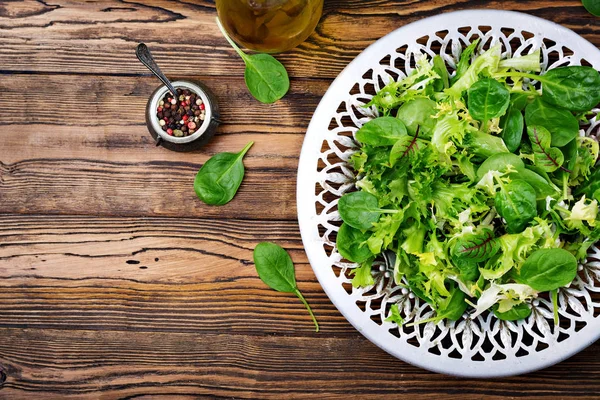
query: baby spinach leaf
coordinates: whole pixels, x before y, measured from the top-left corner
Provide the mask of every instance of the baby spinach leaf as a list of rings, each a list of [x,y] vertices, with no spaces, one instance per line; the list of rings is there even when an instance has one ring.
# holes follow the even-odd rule
[[[521,267],[518,276],[518,281],[527,285],[536,290],[541,292],[554,290],[566,285],[573,281],[577,274],[577,260],[572,254],[563,249],[554,248],[552,249],[541,249],[534,252],[528,257]]]
[[[393,322],[397,324],[400,328],[403,324],[404,320],[401,315],[399,309],[398,304],[391,304],[389,316],[384,320],[387,322]]]
[[[570,171],[563,167],[564,157],[563,153],[557,147],[551,147],[551,136],[549,131],[545,128],[541,126],[532,126],[527,126],[527,131],[532,147],[534,154],[534,161],[536,166],[547,172],[552,172],[560,168],[570,173]]]
[[[373,255],[366,244],[366,242],[370,236],[370,232],[363,232],[350,226],[349,224],[343,222],[337,234],[336,245],[341,256],[350,261],[357,263],[362,263],[370,259],[372,259]]]
[[[482,262],[496,255],[499,249],[499,244],[494,236],[492,231],[488,229],[484,229],[480,234],[468,234],[461,237],[452,248],[452,255],[453,259],[463,259],[475,262]]]
[[[265,104],[271,104],[282,98],[288,92],[290,85],[288,74],[284,66],[272,56],[268,54],[255,54],[244,57],[246,65],[245,74],[245,82],[251,93],[256,99]]]
[[[372,120],[363,125],[356,133],[356,139],[361,143],[377,147],[386,146],[393,146],[398,140],[407,135],[407,129],[403,122],[393,117],[385,116],[387,117],[380,117]]]
[[[551,104],[572,111],[587,111],[600,104],[600,73],[593,68],[585,66],[570,66],[548,70],[544,75],[540,76],[538,80],[542,82],[542,99]]]
[[[288,293],[293,293],[300,299],[307,309],[314,323],[316,332],[319,332],[319,325],[309,305],[302,294],[299,290],[296,283],[294,265],[288,253],[281,247],[275,243],[263,242],[256,246],[253,253],[253,257],[256,269],[261,280],[269,287],[277,291]]]
[[[502,138],[486,133],[477,131],[466,134],[465,136],[463,144],[466,145],[473,154],[486,158],[498,153],[509,153],[509,152]]]
[[[528,223],[537,215],[536,202],[536,193],[532,186],[522,180],[518,179],[506,184],[502,184],[500,190],[495,197],[495,206],[498,213],[506,222],[506,229],[508,233],[518,233],[524,230]]]
[[[288,92],[290,85],[288,73],[283,65],[271,55],[262,53],[249,55],[243,52],[228,35],[224,29],[219,19],[217,17],[217,24],[222,33],[230,44],[240,56],[246,65],[245,74],[245,82],[251,94],[259,101],[263,103],[270,104],[275,102],[280,99]]]
[[[254,142],[250,142],[240,153],[219,153],[210,158],[200,169],[196,176],[194,184],[194,189],[198,197],[205,203],[211,205],[224,205],[231,201],[237,192],[245,174],[243,159],[246,154]]]
[[[600,17],[600,0],[582,0],[582,2],[584,6],[588,12],[595,16]]]
[[[551,135],[551,145],[557,147],[563,147],[577,137],[579,130],[579,124],[576,118],[567,110],[557,108],[544,102],[541,98],[537,98],[525,108],[525,119],[527,126],[541,126],[547,129]]]
[[[498,306],[496,305],[493,312],[495,316],[501,320],[510,321],[515,321],[524,319],[530,316],[532,312],[531,307],[525,303],[521,303],[514,306],[509,310],[505,312],[501,312],[497,311]]]
[[[478,263],[470,260],[460,259],[453,259],[454,265],[458,268],[460,272],[459,277],[464,282],[475,282],[479,278],[480,274]]]
[[[370,229],[380,218],[381,214],[386,213],[392,214],[398,212],[398,210],[379,209],[377,197],[367,192],[361,191],[344,194],[339,200],[338,205],[338,209],[340,216],[345,223],[357,229],[364,230]]]
[[[501,136],[506,146],[511,153],[513,153],[518,149],[521,144],[524,128],[524,123],[523,116],[520,110],[512,106],[510,106],[506,114],[500,119],[500,127],[502,130]]]
[[[511,107],[520,111],[523,111],[528,104],[532,96],[539,96],[538,92],[527,91],[529,92],[523,92],[520,91],[516,92],[511,92]]]
[[[486,159],[480,166],[477,171],[477,177],[480,181],[489,171],[495,171],[504,172],[510,165],[515,169],[525,168],[525,165],[520,157],[514,154],[510,153],[499,153],[491,156]]]
[[[436,323],[444,319],[447,319],[451,321],[455,321],[461,318],[465,311],[468,305],[465,301],[465,294],[457,288],[453,288],[449,297],[442,299],[437,303],[439,303],[436,309],[436,315],[433,317],[417,321],[409,325],[417,325],[432,322]],[[411,289],[415,295],[430,303],[434,303],[423,292],[423,291],[411,285]]]
[[[451,291],[451,295],[445,303],[446,304],[441,304],[441,308],[438,308],[437,313],[436,320],[447,319],[451,321],[455,321],[461,318],[465,311],[467,307],[467,303],[465,301],[465,295],[462,291],[457,288],[455,288]]]
[[[520,179],[526,182],[533,187],[535,191],[537,200],[545,200],[548,196],[553,197],[557,196],[560,192],[554,185],[550,184],[548,180],[542,176],[535,172],[529,169],[525,168],[517,168],[517,171],[508,175],[512,180]]]
[[[409,134],[415,136],[418,129],[421,136],[425,138],[430,138],[436,125],[436,120],[431,117],[437,113],[437,106],[435,102],[427,98],[420,97],[411,100],[402,105],[398,111],[397,116],[405,125]]]
[[[502,116],[506,111],[510,102],[510,92],[505,86],[496,80],[488,78],[489,79],[482,79],[473,84],[468,90],[468,109],[471,116],[477,120],[484,122],[489,121],[490,119]]]

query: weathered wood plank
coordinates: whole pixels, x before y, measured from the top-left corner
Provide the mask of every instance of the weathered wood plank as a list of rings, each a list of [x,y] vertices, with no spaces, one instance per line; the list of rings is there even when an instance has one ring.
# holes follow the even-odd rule
[[[224,216],[236,209],[239,216],[253,218],[295,219],[295,174],[302,141],[313,111],[329,83],[325,81],[296,81],[288,98],[273,105],[263,105],[251,99],[242,79],[222,80],[210,77],[207,82],[221,97],[222,118],[225,122],[219,129],[219,134],[202,150],[192,153],[175,153],[156,147],[145,126],[144,113],[147,98],[157,84],[153,78],[102,77],[94,76],[13,75],[0,83],[0,106],[3,125],[0,159],[0,212],[97,214],[106,215]],[[256,142],[245,160],[247,176],[237,198],[228,206],[220,208],[206,206],[195,198],[192,185],[196,172],[209,156],[222,151],[237,152],[251,140]],[[24,87],[31,94],[24,103],[21,99]],[[60,101],[49,101],[49,94],[56,94]]]
[[[138,74],[146,72],[134,57],[134,46],[141,41],[148,43],[169,75],[229,75],[242,76],[243,64],[220,34],[214,22],[215,14],[213,2],[204,0],[195,2],[152,1],[135,3],[113,0],[86,2],[62,0],[46,4],[29,0],[21,2],[5,2],[0,9],[0,36],[3,42],[0,63],[2,71],[68,72],[111,74]],[[498,8],[523,11],[557,22],[575,30],[594,43],[600,44],[600,27],[595,18],[585,11],[579,0],[528,2],[514,0],[501,2],[453,0],[441,2],[420,1],[339,0],[325,2],[324,15],[315,33],[301,47],[280,56],[293,77],[318,77],[333,78],[364,48],[386,34],[401,26],[419,19],[444,12],[469,8]]]
[[[549,398],[596,398],[600,388],[599,343],[557,366],[524,377],[476,381],[433,374],[406,364],[382,352],[355,331],[326,297],[306,260],[296,222],[295,191],[297,159],[309,118],[332,79],[367,45],[400,26],[431,15],[466,8],[512,8],[559,22],[600,46],[600,23],[584,10],[579,0],[541,1],[439,1],[327,0],[322,22],[308,41],[293,51],[278,56],[293,76],[291,91],[282,101],[269,106],[254,102],[243,85],[243,64],[214,26],[214,1],[202,0],[128,2],[120,0],[42,2],[25,0],[0,2],[0,126],[0,336],[0,399],[133,398],[156,395],[174,398],[294,398],[345,399],[350,397],[384,399],[399,397],[457,399],[528,397]],[[140,40],[148,43],[169,76],[202,79],[220,96],[224,121],[218,136],[203,150],[189,155],[156,148],[145,130],[143,113],[148,94],[158,85],[134,57],[134,48]],[[197,200],[191,187],[196,171],[213,153],[239,150],[250,140],[257,142],[246,159],[247,176],[237,197],[227,207],[207,207]],[[295,263],[299,285],[318,317],[323,332],[317,335],[303,305],[292,295],[271,291],[259,280],[252,264],[252,249],[262,240],[275,241],[289,250]]]
[[[112,162],[96,159],[92,157],[85,159],[52,159],[40,158],[24,160],[13,164],[0,164],[0,213],[23,213],[106,215],[135,216],[188,216],[222,218],[239,217],[253,219],[296,219],[295,199],[296,169],[275,168],[271,169],[253,168],[252,162],[248,160],[246,175],[239,191],[233,201],[222,207],[207,206],[196,198],[193,186],[195,176],[206,156],[193,163],[185,162]]]
[[[111,127],[107,133],[113,133],[115,139],[123,137],[128,133],[137,136],[142,133],[148,136],[146,129],[139,129],[138,125],[145,125],[145,111],[148,98],[160,83],[155,77],[136,77],[85,75],[13,74],[0,81],[0,118],[3,128],[2,137],[10,136],[10,131],[15,131],[21,141],[12,144],[16,146],[23,144],[24,128],[18,125],[36,124],[47,124],[46,130],[38,127],[39,131],[55,132],[64,127],[77,127],[84,131],[89,127]],[[195,76],[210,88],[220,100],[219,102],[222,124],[219,128],[219,133],[304,134],[314,111],[330,84],[329,80],[292,80],[289,93],[281,100],[270,105],[260,103],[251,96],[246,87],[243,76],[227,77]],[[24,138],[31,143],[35,141],[31,138]],[[6,125],[17,125],[10,128]]]
[[[276,221],[219,220],[175,218],[111,218],[60,216],[27,216],[14,215],[0,217],[0,326],[76,329],[86,326],[90,329],[187,332],[220,332],[224,329],[231,332],[302,334],[312,334],[313,325],[303,305],[292,295],[272,291],[258,279],[252,260],[253,249],[260,241],[274,241],[289,250],[295,262],[299,286],[320,317],[325,318],[323,328],[333,332],[355,332],[330,302],[316,280],[304,253],[296,221]]]
[[[290,134],[221,134],[200,152],[180,154],[157,148],[143,126],[127,128],[124,133],[119,126],[99,127],[62,127],[60,135],[43,125],[18,125],[3,133],[2,152],[0,156],[0,213],[61,213],[109,215],[146,215],[226,217],[235,213],[238,217],[277,219],[296,219],[295,194],[297,161],[304,135]],[[223,151],[236,152],[252,139],[256,143],[245,159],[246,177],[234,201],[223,207],[206,206],[196,198],[193,188],[194,177],[201,166],[212,154]]]
[[[429,373],[396,360],[359,336],[341,338],[316,334],[306,338],[283,336],[255,336],[226,334],[170,333],[153,332],[141,335],[134,332],[75,330],[66,335],[64,331],[48,329],[5,329],[0,329],[4,339],[0,342],[0,361],[6,374],[6,380],[0,393],[10,399],[30,398],[32,391],[41,399],[53,397],[85,399],[138,397],[146,395],[199,396],[218,398],[302,399],[307,398],[332,399],[363,398],[386,399],[404,396],[416,399],[444,398],[449,399],[476,399],[484,397],[494,399],[522,397],[535,398],[579,398],[592,399],[597,392],[599,361],[591,352],[578,355],[556,367],[522,377],[488,380],[470,380]],[[597,344],[591,349],[598,351]]]

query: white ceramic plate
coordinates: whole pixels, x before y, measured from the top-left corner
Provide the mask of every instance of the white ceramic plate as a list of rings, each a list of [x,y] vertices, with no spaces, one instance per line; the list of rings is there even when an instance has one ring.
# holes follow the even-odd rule
[[[395,78],[411,73],[416,56],[441,54],[450,66],[454,67],[462,49],[477,37],[481,37],[480,49],[498,41],[502,42],[504,55],[523,55],[542,48],[544,70],[566,65],[591,65],[600,70],[600,50],[570,30],[548,21],[521,13],[503,11],[473,10],[449,13],[425,19],[402,27],[374,43],[345,68],[327,91],[315,113],[308,129],[300,158],[297,191],[298,215],[303,242],[310,262],[320,283],[336,307],[363,335],[387,352],[405,361],[432,371],[470,377],[494,377],[520,374],[552,365],[585,348],[600,336],[600,258],[600,251],[595,246],[586,263],[580,266],[580,275],[570,286],[559,291],[560,326],[554,327],[551,303],[543,298],[532,302],[533,313],[528,319],[516,322],[501,321],[487,313],[472,320],[465,315],[460,321],[422,324],[415,327],[400,327],[385,321],[391,304],[397,304],[410,321],[434,315],[431,308],[405,289],[395,286],[384,264],[375,275],[375,284],[372,288],[354,289],[350,283],[349,271],[356,265],[343,262],[335,247],[335,238],[339,217],[335,207],[340,196],[353,187],[355,178],[352,169],[345,163],[357,147],[352,137],[360,126],[375,116],[372,110],[362,107],[391,77]],[[588,135],[598,135],[600,122],[595,117],[582,127]]]

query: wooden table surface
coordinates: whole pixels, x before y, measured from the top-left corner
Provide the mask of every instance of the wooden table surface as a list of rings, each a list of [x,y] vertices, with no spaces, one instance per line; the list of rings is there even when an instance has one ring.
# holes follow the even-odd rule
[[[306,129],[314,109],[336,75],[369,44],[402,25],[432,15],[467,8],[498,8],[522,11],[560,23],[600,46],[600,20],[589,15],[578,1],[454,1],[326,0],[323,18],[315,33],[300,47],[279,57],[291,74],[291,92],[275,105],[262,105],[251,98],[243,82],[243,64],[216,29],[214,2],[201,0],[161,1],[0,0],[0,399],[136,398],[153,394],[214,398],[352,398],[387,399],[397,397],[455,399],[493,397],[597,398],[600,393],[600,343],[558,365],[520,377],[489,380],[469,380],[431,373],[394,359],[361,336],[334,307],[317,282],[303,250],[296,217],[295,183],[298,158]],[[143,120],[147,98],[158,83],[137,61],[133,51],[140,40],[148,43],[169,77],[201,79],[219,95],[224,123],[212,142],[201,151],[185,155],[155,147]],[[211,155],[223,151],[238,151],[250,140],[257,142],[246,158],[247,176],[235,200],[223,208],[205,206],[194,196],[194,174]],[[264,240],[275,241],[289,250],[295,263],[299,285],[316,314],[323,331],[315,333],[309,316],[295,296],[270,291],[257,277],[252,261],[253,246]]]

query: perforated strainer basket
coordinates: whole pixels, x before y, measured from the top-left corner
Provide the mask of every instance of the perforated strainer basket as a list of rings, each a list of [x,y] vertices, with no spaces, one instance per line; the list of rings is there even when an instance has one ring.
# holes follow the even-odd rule
[[[298,215],[303,242],[310,262],[321,285],[341,313],[366,337],[387,352],[403,360],[432,371],[470,377],[493,377],[520,374],[552,365],[587,347],[600,336],[600,250],[593,246],[575,281],[568,287],[560,289],[558,297],[560,324],[554,325],[552,303],[541,297],[532,302],[533,313],[525,320],[513,322],[499,320],[490,312],[472,319],[465,314],[461,320],[400,327],[385,320],[392,304],[397,304],[407,322],[433,317],[432,308],[404,288],[395,285],[384,262],[375,274],[375,286],[361,289],[352,288],[349,272],[358,265],[343,261],[336,248],[335,241],[340,219],[336,207],[339,197],[354,187],[355,175],[347,160],[358,148],[353,136],[363,124],[376,116],[376,110],[362,107],[390,80],[411,74],[417,57],[440,54],[453,70],[463,48],[480,37],[479,54],[496,42],[501,42],[505,57],[524,55],[541,48],[543,70],[570,65],[590,65],[600,70],[600,51],[575,33],[554,23],[521,13],[503,11],[473,10],[449,13],[425,19],[403,27],[384,37],[369,47],[344,69],[325,94],[310,123],[300,158],[297,191]],[[599,109],[594,109],[594,117],[580,127],[590,136],[598,135],[600,130]]]

